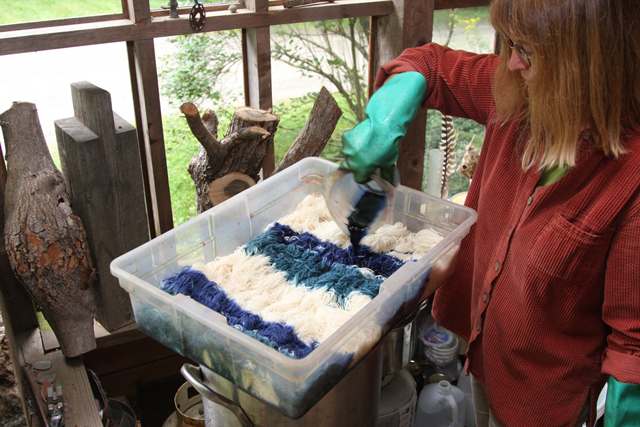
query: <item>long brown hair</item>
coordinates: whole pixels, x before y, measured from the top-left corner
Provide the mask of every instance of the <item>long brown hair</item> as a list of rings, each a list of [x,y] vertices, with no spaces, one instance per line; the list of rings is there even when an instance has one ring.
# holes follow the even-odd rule
[[[629,129],[640,129],[640,8],[636,0],[493,0],[490,9],[490,19],[498,33],[507,35],[518,44],[523,44],[533,55],[535,73],[527,86],[518,72],[510,72],[507,67],[512,50],[503,42],[502,60],[495,77],[494,88],[499,120],[522,119],[530,133],[530,139],[525,142],[522,161],[524,168],[530,168],[540,159],[539,167],[575,165],[580,135],[585,128],[589,128],[597,148],[616,158],[625,152],[622,137]]]

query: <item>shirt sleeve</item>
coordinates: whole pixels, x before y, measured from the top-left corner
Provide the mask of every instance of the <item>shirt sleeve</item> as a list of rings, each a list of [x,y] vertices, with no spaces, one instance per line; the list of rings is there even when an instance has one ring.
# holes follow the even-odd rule
[[[611,332],[607,338],[607,347],[603,355],[603,361],[602,372],[614,376],[619,382],[640,384],[640,209],[640,205],[634,214],[620,224],[612,241],[607,262],[603,310],[603,321],[611,327]]]
[[[407,49],[397,58],[382,66],[378,73],[375,84],[376,89],[380,87],[389,75],[411,71],[418,71],[425,77],[427,84],[427,93],[422,106],[429,109],[436,109],[447,115],[472,119],[486,126],[489,117],[495,109],[495,103],[493,99],[492,82],[495,70],[500,60],[497,55],[478,54],[446,48],[435,43],[431,43],[420,47]]]

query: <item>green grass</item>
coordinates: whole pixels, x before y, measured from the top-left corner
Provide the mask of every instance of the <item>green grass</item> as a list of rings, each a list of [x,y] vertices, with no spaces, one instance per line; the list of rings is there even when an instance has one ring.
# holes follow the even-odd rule
[[[0,17],[0,24],[7,24],[25,22],[57,19],[81,16],[122,13],[122,4],[120,0],[84,0],[80,1],[74,0],[22,0],[18,1],[3,2]],[[149,0],[150,9],[158,9],[165,5],[169,5],[169,0]],[[194,4],[192,0],[179,0],[180,6],[186,6]],[[219,1],[200,0],[201,3],[213,3]]]
[[[475,7],[455,9],[456,17],[459,20],[466,20],[478,18],[482,21],[488,21],[488,6],[483,6],[481,7]],[[434,24],[450,23],[452,9],[445,9],[443,10],[438,10],[434,12]]]

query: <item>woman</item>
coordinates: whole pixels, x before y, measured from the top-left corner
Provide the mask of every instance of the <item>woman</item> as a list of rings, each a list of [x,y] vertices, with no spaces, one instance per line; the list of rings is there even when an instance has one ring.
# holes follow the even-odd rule
[[[478,425],[527,426],[577,426],[595,423],[597,396],[610,375],[616,387],[636,387],[640,380],[640,96],[640,9],[634,0],[494,0],[490,7],[490,18],[503,43],[502,56],[470,54],[432,44],[409,50],[381,68],[376,81],[377,88],[389,80],[371,99],[368,119],[344,136],[346,167],[370,173],[375,167],[388,168],[397,158],[397,138],[384,135],[386,115],[394,122],[394,104],[399,104],[406,120],[398,126],[403,134],[418,106],[439,110],[444,114],[473,119],[486,126],[486,137],[465,204],[478,211],[478,221],[462,243],[455,273],[436,291],[432,314],[440,324],[464,337],[469,345],[466,368],[473,374],[474,396]],[[404,88],[405,95],[393,97],[393,86]]]

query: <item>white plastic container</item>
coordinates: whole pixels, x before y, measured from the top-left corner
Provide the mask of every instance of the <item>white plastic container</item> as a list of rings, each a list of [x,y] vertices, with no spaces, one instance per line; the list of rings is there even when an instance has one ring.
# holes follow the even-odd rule
[[[305,159],[216,206],[168,232],[114,260],[111,265],[111,272],[129,293],[138,328],[151,337],[227,379],[252,396],[293,419],[300,418],[337,384],[369,351],[365,348],[353,357],[346,349],[356,334],[377,330],[380,336],[372,335],[371,349],[384,338],[383,333],[392,329],[420,307],[419,298],[431,267],[448,253],[456,254],[461,241],[477,218],[476,211],[402,186],[397,189],[392,222],[402,222],[412,233],[431,228],[446,236],[431,251],[416,262],[409,262],[384,281],[376,297],[304,359],[294,360],[228,325],[225,317],[183,295],[171,295],[159,289],[161,281],[194,263],[207,263],[219,256],[228,255],[263,232],[269,224],[294,211],[307,194],[322,194],[324,179],[337,170],[337,164],[314,157]]]
[[[463,368],[460,372],[457,384],[457,386],[465,395],[466,408],[465,423],[465,427],[476,427],[475,410],[473,400],[471,381],[471,374],[467,375],[466,376]]]
[[[406,369],[403,369],[394,374],[390,382],[382,387],[380,397],[380,404],[378,410],[378,427],[414,427],[417,393],[415,381],[411,375]]]
[[[416,410],[416,420],[415,427],[464,427],[465,421],[466,408],[465,395],[460,389],[446,381],[441,381],[436,384],[430,384],[423,389],[420,394]]]

